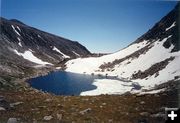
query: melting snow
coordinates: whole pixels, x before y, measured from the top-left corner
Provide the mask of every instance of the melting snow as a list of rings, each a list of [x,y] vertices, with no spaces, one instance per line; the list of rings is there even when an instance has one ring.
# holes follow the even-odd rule
[[[170,27],[166,28],[166,31],[170,29],[175,26],[175,21]]]
[[[114,66],[117,71],[115,72],[120,73],[124,74],[119,76],[122,76],[126,78],[129,77],[131,77],[131,76],[134,72],[134,71],[138,72],[138,70],[144,71],[149,68],[154,64],[162,61],[168,58],[172,55],[170,52],[174,46],[172,44],[171,47],[168,49],[167,49],[162,46],[163,44],[167,39],[166,37],[165,39],[162,40],[164,41],[159,42],[157,41],[153,44],[151,45],[155,45],[153,47],[146,52],[146,54],[142,54],[136,59],[131,60],[131,64],[130,62],[128,65],[126,60],[122,62],[120,66]],[[142,63],[144,64],[141,64]],[[126,73],[123,73],[124,72]]]
[[[57,49],[54,45],[53,50],[61,54],[61,56],[62,54],[64,58],[69,58],[71,57],[63,53],[58,49]]]
[[[122,50],[121,50],[118,52],[111,54],[100,57],[95,58],[95,57],[84,58],[80,58],[68,61],[66,64],[67,65],[67,69],[66,70],[71,72],[80,73],[86,72],[90,74],[95,72],[99,67],[101,65],[106,62],[107,64],[107,62],[111,62],[118,58],[119,59],[123,58],[128,55],[129,55],[138,50],[139,50],[145,46],[148,45],[147,41],[145,41],[131,45],[128,47]]]
[[[48,65],[53,65],[51,63],[45,62],[33,55],[33,53],[29,50],[25,51],[24,53],[20,53],[16,50],[13,50],[16,54],[23,57],[23,58],[35,63],[43,65],[50,64]]]
[[[17,38],[19,42],[18,45],[22,47],[21,40],[18,36]]]
[[[105,75],[107,74],[111,76],[116,76],[126,78],[131,78],[132,74],[136,71],[137,73],[139,70],[144,71],[150,68],[151,66],[164,60],[171,57],[171,56],[176,58],[168,64],[165,69],[159,70],[159,74],[156,78],[155,75],[149,76],[148,77],[144,79],[140,79],[132,80],[131,81],[139,83],[140,87],[141,85],[143,89],[148,89],[152,88],[156,85],[161,84],[170,80],[173,80],[175,76],[179,76],[180,74],[180,68],[179,64],[180,58],[180,51],[171,53],[171,49],[172,50],[174,46],[172,44],[168,49],[163,47],[163,43],[169,38],[172,36],[168,36],[170,37],[165,38],[161,41],[158,40],[151,44],[153,47],[150,48],[145,54],[141,54],[138,58],[131,59],[127,59],[122,62],[121,63],[114,66],[114,71],[106,71],[102,72],[96,70],[99,70],[99,66],[105,63],[111,62],[115,60],[116,59],[120,59],[135,52],[136,51],[148,45],[147,41],[144,41],[139,43],[133,44],[126,48],[118,52],[100,57],[79,58],[77,59],[71,60],[66,63],[67,67],[66,71],[77,73],[82,73],[86,72],[86,74],[93,74],[91,73]],[[111,84],[109,85],[111,82],[107,83],[108,82],[101,80],[99,80],[93,83],[93,84],[97,86],[97,89],[86,92],[83,92],[82,95],[90,94],[88,93],[91,92],[91,95],[100,93],[100,91],[103,93],[122,93],[121,89],[122,85],[118,82],[116,83],[113,79],[112,83],[116,85],[111,91]],[[128,60],[131,63],[127,64]],[[119,88],[119,91],[116,89],[117,88]],[[128,86],[127,91],[129,88]],[[107,90],[110,89],[110,91]]]
[[[21,30],[17,25],[17,29],[21,32]]]
[[[134,87],[130,86],[130,83],[126,83],[122,81],[117,80],[105,79],[96,79],[93,83],[93,85],[97,86],[97,89],[92,90],[88,91],[81,92],[81,94],[79,94],[84,96],[87,95],[93,95],[108,94],[122,94],[126,92],[131,91],[131,89]]]
[[[19,41],[18,45],[22,47],[21,41],[20,43]]]
[[[17,36],[18,41],[20,41],[22,40],[18,37]]]
[[[41,38],[41,37],[38,33],[38,37]]]
[[[17,35],[21,36],[18,31],[17,31],[13,25],[11,25],[11,26]]]
[[[160,89],[158,90],[154,90],[145,92],[141,92],[141,96],[143,94],[153,94],[165,91],[165,89]]]
[[[71,51],[77,56],[81,56],[79,54],[74,51]]]
[[[149,87],[153,87],[157,84],[161,84],[168,81],[173,80],[175,76],[179,76],[180,74],[180,68],[179,64],[180,58],[180,51],[174,54],[175,58],[175,59],[168,64],[164,70],[163,68],[160,72],[159,70],[159,74],[156,78],[155,75],[151,76],[149,76],[147,80],[145,79],[137,79],[133,81],[138,81],[138,83],[148,89]]]
[[[39,39],[40,37],[43,41],[44,40],[39,34],[37,35]]]
[[[61,67],[56,67],[57,70],[61,69]]]

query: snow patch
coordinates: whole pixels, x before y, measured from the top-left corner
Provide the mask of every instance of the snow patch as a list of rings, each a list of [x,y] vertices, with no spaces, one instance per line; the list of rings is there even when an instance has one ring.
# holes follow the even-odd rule
[[[22,40],[18,37],[17,36],[18,41],[20,41]]]
[[[176,22],[174,22],[170,27],[166,28],[166,32],[167,31],[173,27],[174,27]]]
[[[126,92],[131,91],[131,89],[134,87],[130,86],[132,84],[130,83],[126,83],[122,81],[117,80],[105,79],[95,79],[93,83],[93,85],[97,86],[97,88],[93,90],[81,92],[80,96],[81,95],[85,96],[88,95],[94,95],[109,94],[122,94]]]
[[[18,55],[23,57],[23,58],[35,63],[43,65],[50,64],[48,65],[53,65],[51,63],[45,62],[33,55],[33,53],[29,50],[28,50],[23,53],[18,52],[15,48],[13,51]]]
[[[19,31],[21,32],[21,29],[17,26],[16,26]]]
[[[20,43],[19,41],[18,45],[22,47],[21,41]]]
[[[61,69],[61,67],[56,67],[56,71],[57,70]]]
[[[139,95],[152,94],[154,94],[159,93],[165,91],[164,87],[163,89],[155,90],[153,90],[145,92],[141,92],[137,95]]]
[[[61,54],[62,56],[63,54],[63,58],[69,58],[71,57],[63,53],[58,49],[57,49],[54,45],[53,50]]]
[[[43,38],[39,35],[38,33],[38,37],[41,38]]]
[[[21,40],[18,36],[17,38],[19,42],[18,45],[22,47]]]
[[[38,33],[37,37],[38,35],[38,38],[42,39],[43,40],[44,40]]]
[[[11,25],[11,26],[17,35],[21,36],[18,31],[17,31],[13,25]]]
[[[80,57],[80,55],[74,51],[72,51],[76,56]]]

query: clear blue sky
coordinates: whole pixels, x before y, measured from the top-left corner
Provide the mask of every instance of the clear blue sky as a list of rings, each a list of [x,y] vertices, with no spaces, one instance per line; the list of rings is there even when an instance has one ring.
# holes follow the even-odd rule
[[[92,52],[114,52],[126,46],[135,40],[147,31],[157,22],[171,10],[173,9],[177,2],[173,1],[169,1],[131,0],[1,0],[1,16],[10,19],[18,19],[26,24],[45,31],[79,42],[88,48]]]

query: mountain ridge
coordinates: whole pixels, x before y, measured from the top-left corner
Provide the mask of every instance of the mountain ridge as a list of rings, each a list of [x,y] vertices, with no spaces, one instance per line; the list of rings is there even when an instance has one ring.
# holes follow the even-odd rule
[[[88,49],[79,43],[80,42],[70,40],[63,37],[58,36],[35,28],[27,25],[20,21],[15,19],[8,20],[2,17],[0,19],[0,69],[1,77],[6,78],[19,77],[27,76],[23,74],[29,73],[27,71],[31,71],[30,73],[34,73],[32,71],[38,71],[38,69],[50,69],[61,64],[69,59],[81,57],[86,57],[90,55],[92,54],[87,50]]]
[[[13,22],[17,24],[18,25],[24,26],[27,27],[32,28],[38,31],[44,32],[45,33],[50,34],[56,37],[60,37],[60,38],[74,42],[78,42],[79,41],[75,41],[64,37],[58,36],[60,35],[55,34],[45,31],[42,30],[32,26],[30,26],[17,19],[7,19],[3,17],[0,17],[0,20],[3,20]]]
[[[175,49],[172,50],[177,51],[179,51],[180,50],[180,46],[179,41],[180,40],[179,36],[177,32],[179,32],[179,17],[178,19],[180,11],[179,5],[180,7],[180,3],[178,2],[176,6],[175,6],[173,10],[172,10],[159,21],[150,29],[136,40],[132,43],[137,43],[141,41],[143,40],[141,39],[145,39],[147,40],[151,39],[160,38],[162,38],[158,36],[165,35],[167,35],[163,33],[168,33],[170,31],[176,35],[172,35],[174,36],[178,36],[177,37],[173,37],[173,39],[172,43],[176,45]],[[171,28],[168,32],[164,30],[169,27],[170,27],[173,22],[178,22],[175,24],[177,24],[176,28]],[[175,41],[173,40],[177,39],[179,40]],[[132,44],[131,42],[130,46]],[[167,23],[165,24],[162,23]]]

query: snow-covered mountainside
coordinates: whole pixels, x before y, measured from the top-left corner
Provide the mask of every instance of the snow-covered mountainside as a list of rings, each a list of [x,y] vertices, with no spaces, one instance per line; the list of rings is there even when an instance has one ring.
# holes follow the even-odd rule
[[[178,29],[179,23],[178,19],[179,9],[179,3],[175,8],[157,23],[147,32],[139,38],[134,42],[125,48],[115,53],[96,58],[91,57],[87,58],[80,58],[68,61],[66,64],[66,71],[85,74],[93,74],[97,75],[99,74],[107,76],[113,76],[122,79],[126,79],[131,81],[136,82],[145,89],[149,89],[163,83],[167,82],[171,80],[176,80],[180,78],[180,66],[179,64],[180,58],[179,37],[178,39],[179,33]],[[97,82],[93,83],[99,86],[102,90],[110,87],[108,84],[101,80],[101,82]],[[104,86],[105,83],[108,86]]]
[[[0,77],[3,76],[11,77],[12,76],[24,76],[24,74],[32,72],[30,69],[35,67],[44,66],[53,66],[72,58],[85,57],[92,54],[86,49],[86,48],[77,42],[66,39],[46,32],[37,29],[29,26],[19,21],[14,19],[12,20],[8,20],[4,18],[1,17],[0,20]]]

